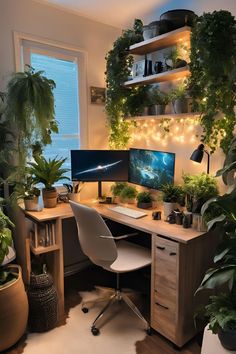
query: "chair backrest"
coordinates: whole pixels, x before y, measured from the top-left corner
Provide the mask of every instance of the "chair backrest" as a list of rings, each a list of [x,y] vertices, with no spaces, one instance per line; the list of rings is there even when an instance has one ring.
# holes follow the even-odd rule
[[[117,257],[117,250],[114,239],[109,239],[101,238],[100,235],[108,236],[112,236],[111,232],[98,212],[94,209],[84,205],[70,201],[70,204],[76,220],[78,231],[78,236],[81,247],[83,251],[93,263],[102,267],[106,268],[110,266],[114,262]]]

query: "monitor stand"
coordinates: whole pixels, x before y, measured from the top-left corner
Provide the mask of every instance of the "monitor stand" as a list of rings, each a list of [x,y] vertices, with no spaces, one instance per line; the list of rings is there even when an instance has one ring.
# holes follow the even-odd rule
[[[113,203],[112,201],[112,197],[108,197],[104,199],[103,200],[102,191],[102,182],[100,181],[98,181],[98,199],[100,204],[116,204],[118,203]]]

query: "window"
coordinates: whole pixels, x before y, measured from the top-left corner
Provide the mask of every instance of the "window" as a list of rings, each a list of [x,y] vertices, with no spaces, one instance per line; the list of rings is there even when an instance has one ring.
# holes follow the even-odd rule
[[[70,169],[70,150],[80,148],[79,119],[79,108],[78,77],[78,67],[76,62],[72,61],[64,60],[32,52],[31,51],[30,58],[31,66],[36,70],[43,70],[48,78],[52,79],[56,82],[56,87],[54,91],[55,105],[55,114],[59,127],[59,134],[52,134],[52,144],[47,146],[44,151],[44,156],[47,158],[52,158],[56,156],[66,158],[65,167]],[[70,171],[67,175],[70,176]]]
[[[70,150],[74,149],[87,148],[87,113],[86,66],[87,54],[82,49],[52,41],[15,32],[14,35],[16,58],[16,70],[23,70],[26,64],[30,64],[36,71],[40,70],[44,71],[44,75],[56,82],[56,88],[54,89],[55,107],[55,117],[58,123],[59,130],[59,134],[52,134],[52,144],[45,147],[43,155],[47,158],[52,158],[56,156],[66,158],[67,159],[63,167],[71,169],[70,154]],[[68,171],[67,176],[70,178],[72,172]]]

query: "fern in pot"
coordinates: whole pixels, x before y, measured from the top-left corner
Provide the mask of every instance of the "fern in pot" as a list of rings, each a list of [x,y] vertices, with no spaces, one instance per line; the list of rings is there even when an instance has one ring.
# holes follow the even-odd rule
[[[137,199],[137,207],[140,208],[147,209],[152,207],[152,200],[153,200],[150,192],[146,191],[144,191],[139,193],[138,192]]]
[[[118,182],[114,183],[111,187],[111,192],[114,198],[115,203],[116,202],[119,202],[120,196],[123,189],[128,186],[128,183],[126,182]]]
[[[65,162],[66,158],[57,159],[57,157],[50,159],[46,160],[42,155],[37,155],[34,157],[35,161],[28,164],[31,166],[29,170],[34,178],[35,183],[41,183],[45,186],[42,191],[44,204],[44,207],[49,208],[56,207],[57,203],[57,192],[54,186],[55,183],[61,180],[70,179],[64,175],[69,170],[62,167],[63,163]]]
[[[135,187],[128,185],[124,188],[123,188],[120,194],[120,198],[121,202],[125,203],[129,203],[131,204],[135,202],[135,199],[138,193],[137,194],[137,189]]]

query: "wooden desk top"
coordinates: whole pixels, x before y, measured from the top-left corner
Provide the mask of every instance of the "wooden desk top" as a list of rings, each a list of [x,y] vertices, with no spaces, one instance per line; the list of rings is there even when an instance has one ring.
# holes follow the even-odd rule
[[[182,243],[187,243],[197,238],[204,234],[191,229],[185,229],[181,226],[174,224],[170,224],[162,220],[152,220],[152,211],[146,209],[145,211],[148,215],[144,217],[139,219],[135,219],[125,215],[120,214],[109,209],[112,205],[99,204],[95,199],[94,201],[82,202],[84,204],[90,206],[94,208],[104,217],[109,219],[123,224],[144,232],[149,233],[153,233],[161,235]],[[45,208],[41,211],[37,212],[25,211],[26,216],[28,216],[37,222],[41,222],[59,218],[62,219],[73,217],[73,214],[69,203],[61,203],[63,204],[58,204],[56,208]],[[132,204],[130,207],[136,209]]]

